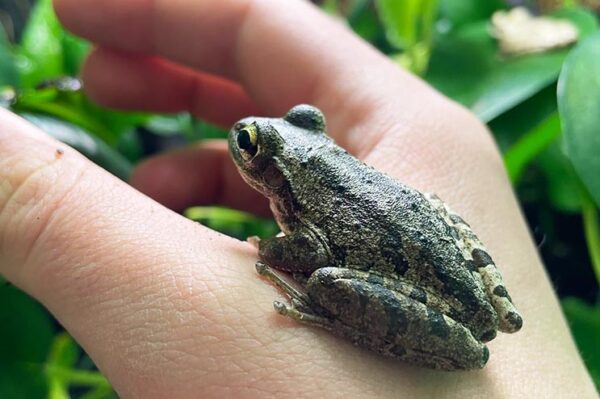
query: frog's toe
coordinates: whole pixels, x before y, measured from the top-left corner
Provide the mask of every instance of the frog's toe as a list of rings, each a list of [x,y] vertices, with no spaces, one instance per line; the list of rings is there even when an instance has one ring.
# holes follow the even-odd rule
[[[282,315],[303,323],[331,330],[334,324],[327,318],[303,311],[301,311],[293,307],[287,305],[279,301],[274,301],[273,304],[275,311]]]
[[[247,242],[254,247],[254,248],[259,249],[260,241],[261,241],[260,237],[256,236],[249,236],[248,238],[247,236],[246,242]]]
[[[522,327],[523,323],[523,320],[519,313],[515,311],[508,311],[504,316],[501,320],[502,320],[501,326],[504,327],[504,331],[511,333],[519,331]]]
[[[257,272],[259,275],[263,275],[267,274],[267,269],[268,269],[265,263],[261,261],[257,261],[255,264],[255,268]]]
[[[289,307],[283,303],[279,301],[274,301],[273,304],[273,306],[276,312],[284,316],[287,316],[291,308],[287,308]]]

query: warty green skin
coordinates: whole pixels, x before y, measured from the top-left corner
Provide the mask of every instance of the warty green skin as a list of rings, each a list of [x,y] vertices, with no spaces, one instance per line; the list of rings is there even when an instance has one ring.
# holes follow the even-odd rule
[[[284,118],[244,118],[232,128],[229,138],[230,152],[243,178],[269,199],[273,213],[285,236],[260,240],[258,269],[292,297],[292,306],[275,303],[279,312],[301,321],[328,329],[362,347],[418,365],[449,370],[482,368],[488,360],[489,352],[484,343],[494,338],[497,330],[514,332],[521,328],[522,320],[513,305],[495,265],[469,226],[434,195],[423,194],[366,165],[335,144],[325,133],[325,119],[318,109],[305,105],[293,107]],[[293,273],[302,288],[297,291],[276,273],[272,268]],[[256,146],[247,143],[248,128],[256,133]]]

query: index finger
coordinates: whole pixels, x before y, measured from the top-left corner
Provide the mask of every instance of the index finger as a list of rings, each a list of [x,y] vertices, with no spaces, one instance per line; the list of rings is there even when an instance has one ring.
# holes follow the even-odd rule
[[[410,74],[398,68],[385,57],[354,35],[340,23],[335,22],[305,1],[253,0],[209,0],[197,1],[175,0],[55,0],[56,11],[65,25],[74,32],[104,46],[137,53],[154,54],[177,63],[239,82],[262,109],[273,114],[281,114],[293,105],[303,102],[315,104],[325,112],[334,130],[346,130],[375,109],[387,104],[390,97],[396,97],[395,107],[405,113],[430,101],[434,91]],[[400,97],[397,93],[412,93]]]

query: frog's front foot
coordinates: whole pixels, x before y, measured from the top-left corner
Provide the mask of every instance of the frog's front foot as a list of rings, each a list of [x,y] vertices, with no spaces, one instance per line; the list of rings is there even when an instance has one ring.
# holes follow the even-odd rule
[[[295,287],[285,279],[276,271],[261,261],[257,261],[255,265],[258,274],[266,278],[283,291],[290,297],[293,303],[297,303],[297,307],[303,308],[308,306],[311,302],[310,298],[306,294]]]
[[[255,235],[253,236],[251,236],[247,237],[246,242],[247,242],[251,245],[258,250],[260,244],[261,238]]]

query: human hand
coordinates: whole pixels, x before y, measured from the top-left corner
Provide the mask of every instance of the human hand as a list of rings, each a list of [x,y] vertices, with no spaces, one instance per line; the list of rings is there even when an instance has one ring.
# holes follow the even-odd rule
[[[278,293],[254,273],[255,250],[248,244],[226,237],[191,222],[146,197],[11,114],[0,113],[0,273],[42,302],[83,346],[123,398],[297,397],[594,397],[594,391],[576,351],[513,196],[497,150],[488,132],[474,117],[392,63],[342,27],[302,1],[250,0],[155,1],[143,0],[55,0],[57,12],[67,27],[98,44],[83,73],[89,94],[101,103],[115,107],[161,111],[187,110],[225,126],[248,114],[280,115],[296,103],[313,103],[328,117],[329,133],[343,146],[373,166],[420,190],[437,193],[469,221],[489,248],[526,323],[520,333],[500,336],[489,344],[492,358],[482,371],[450,373],[420,369],[377,356],[319,330],[308,328],[276,315],[271,306]],[[265,201],[244,184],[230,161],[224,143],[213,142],[147,161],[134,173],[133,185],[174,210],[197,203],[219,203],[260,213],[266,211]]]

